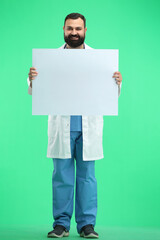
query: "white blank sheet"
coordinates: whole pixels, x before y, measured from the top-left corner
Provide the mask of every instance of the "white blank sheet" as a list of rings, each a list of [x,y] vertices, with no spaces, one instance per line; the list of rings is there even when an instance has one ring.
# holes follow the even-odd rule
[[[36,68],[38,75],[32,83],[32,114],[35,115],[106,115],[118,115],[118,86],[112,77],[114,72],[118,70],[118,50],[104,49],[33,49],[32,62],[32,66]]]

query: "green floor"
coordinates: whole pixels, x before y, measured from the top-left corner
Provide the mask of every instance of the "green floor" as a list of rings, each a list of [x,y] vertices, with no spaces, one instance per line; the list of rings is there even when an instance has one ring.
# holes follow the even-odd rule
[[[160,229],[138,228],[125,228],[113,227],[111,228],[103,226],[96,226],[95,230],[99,233],[99,239],[106,240],[160,240]],[[48,231],[52,231],[51,230],[48,226],[15,226],[11,225],[13,226],[6,226],[0,227],[0,240],[6,240],[10,239],[17,240],[28,240],[26,239],[34,240],[38,240],[47,239],[46,235]],[[81,238],[80,238],[76,231],[76,227],[72,226],[70,230],[70,234],[69,238],[64,238],[67,239],[72,239],[70,240],[77,239],[83,239]]]

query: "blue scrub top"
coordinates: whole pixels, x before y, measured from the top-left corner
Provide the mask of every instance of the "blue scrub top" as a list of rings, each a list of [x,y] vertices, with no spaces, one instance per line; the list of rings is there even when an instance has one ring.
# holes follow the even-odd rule
[[[74,115],[73,117],[71,114],[70,119],[70,131],[82,131],[82,116],[78,116]]]

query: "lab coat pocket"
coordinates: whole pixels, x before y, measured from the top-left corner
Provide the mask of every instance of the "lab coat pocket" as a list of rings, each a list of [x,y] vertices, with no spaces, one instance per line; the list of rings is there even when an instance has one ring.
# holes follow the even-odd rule
[[[97,125],[96,123],[97,131],[97,135],[102,136],[103,134],[103,122],[104,124],[103,119],[97,119],[97,123],[96,121]]]
[[[53,121],[48,121],[48,137],[51,138],[55,137],[57,135],[58,129],[58,125],[56,120],[51,120]]]

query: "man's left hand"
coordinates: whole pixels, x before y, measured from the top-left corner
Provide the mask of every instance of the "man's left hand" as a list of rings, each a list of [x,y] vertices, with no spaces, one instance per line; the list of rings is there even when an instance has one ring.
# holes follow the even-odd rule
[[[118,71],[114,72],[114,73],[112,77],[115,78],[117,84],[120,85],[122,81],[122,76],[120,72]]]

